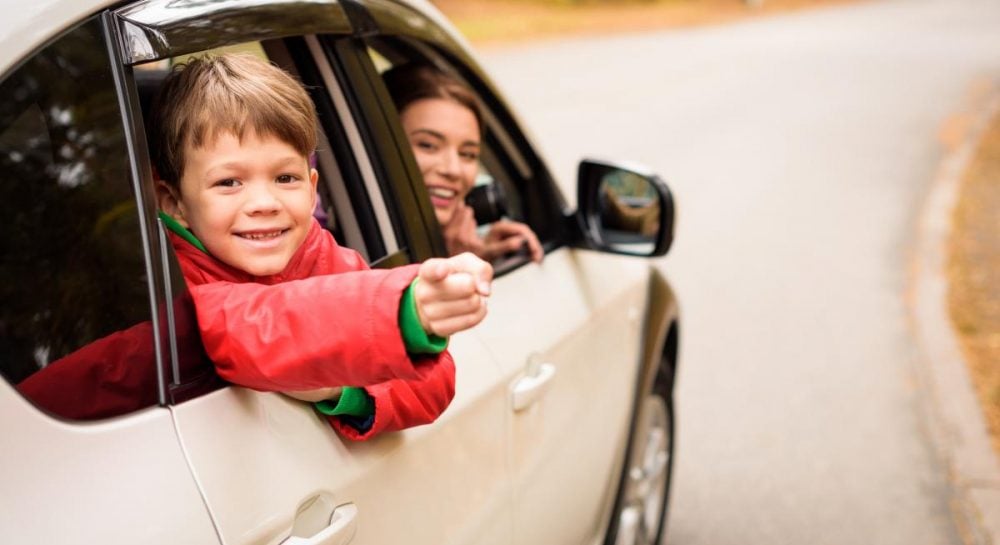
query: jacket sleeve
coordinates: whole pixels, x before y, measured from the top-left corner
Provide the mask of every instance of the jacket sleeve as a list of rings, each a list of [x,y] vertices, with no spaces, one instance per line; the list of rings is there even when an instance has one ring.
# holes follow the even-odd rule
[[[221,377],[230,382],[262,391],[293,391],[345,385],[368,386],[396,379],[418,379],[426,363],[416,364],[407,353],[397,324],[401,295],[416,276],[418,264],[385,270],[367,270],[311,277],[270,286],[253,283],[214,282],[191,287],[204,347]]]
[[[396,379],[364,388],[373,399],[375,407],[374,420],[370,428],[361,432],[337,416],[327,416],[333,428],[346,438],[358,441],[368,439],[382,432],[396,431],[433,422],[447,408],[454,396],[455,390],[455,367],[451,355],[446,351],[434,356],[427,357],[424,362],[416,366],[416,377],[409,379]]]
[[[157,372],[152,323],[147,321],[97,340],[55,361],[28,377],[17,385],[19,392],[40,407],[61,417],[73,419],[99,419],[123,414],[154,405],[158,402]]]

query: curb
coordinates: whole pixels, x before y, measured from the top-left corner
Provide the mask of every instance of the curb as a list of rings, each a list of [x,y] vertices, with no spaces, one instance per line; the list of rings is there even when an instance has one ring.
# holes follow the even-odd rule
[[[928,395],[927,414],[932,442],[946,468],[952,489],[951,507],[961,536],[967,545],[1000,545],[1000,461],[992,447],[986,424],[949,316],[947,301],[947,244],[951,229],[952,214],[957,198],[961,179],[992,116],[1000,110],[1000,92],[994,89],[984,108],[980,108],[962,142],[942,163],[921,211],[919,219],[917,248],[913,263],[910,291],[913,298],[911,311],[919,350],[918,373]]]

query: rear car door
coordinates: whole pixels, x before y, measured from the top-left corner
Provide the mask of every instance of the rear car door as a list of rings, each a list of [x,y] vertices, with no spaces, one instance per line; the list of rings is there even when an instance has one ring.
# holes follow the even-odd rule
[[[458,365],[456,396],[448,410],[433,424],[354,443],[339,437],[311,405],[274,393],[264,393],[219,383],[200,347],[184,285],[171,254],[160,241],[170,275],[168,299],[180,302],[172,306],[173,370],[169,383],[177,429],[222,541],[231,545],[329,539],[335,543],[508,544],[511,538],[510,488],[502,439],[490,431],[502,427],[504,390],[496,387],[500,374],[482,343],[475,336],[456,335],[448,346]],[[419,214],[406,213],[418,207],[411,187],[391,175],[401,167],[398,158],[383,159],[381,154],[396,143],[386,139],[365,75],[356,62],[364,47],[352,34],[351,13],[357,6],[330,0],[303,2],[277,0],[253,4],[179,4],[170,0],[156,0],[122,8],[116,14],[125,49],[126,82],[136,88],[134,99],[141,103],[142,81],[163,62],[188,54],[223,47],[262,55],[303,80],[317,105],[322,131],[315,162],[321,178],[322,221],[341,243],[360,251],[374,267],[405,264],[426,253],[432,242]],[[141,127],[142,117],[137,103],[132,121]],[[142,158],[150,185],[148,158]],[[209,35],[199,29],[214,28]]]
[[[165,323],[153,294],[162,283],[161,272],[149,256],[146,233],[152,217],[151,202],[137,188],[131,161],[131,137],[123,123],[123,97],[119,94],[117,64],[109,54],[109,18],[95,15],[60,34],[0,78],[0,206],[6,225],[0,260],[0,343],[2,350],[0,392],[0,431],[4,456],[0,468],[0,540],[6,543],[120,544],[218,543],[218,539],[186,460],[167,407],[160,364],[164,362]]]

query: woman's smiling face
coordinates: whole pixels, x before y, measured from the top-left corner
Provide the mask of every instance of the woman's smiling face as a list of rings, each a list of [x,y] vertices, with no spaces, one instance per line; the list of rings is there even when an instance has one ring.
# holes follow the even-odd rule
[[[450,221],[472,187],[478,172],[478,162],[480,150],[480,128],[474,112],[455,101],[439,98],[420,99],[408,105],[401,114],[401,122],[410,142],[440,224],[445,225]]]

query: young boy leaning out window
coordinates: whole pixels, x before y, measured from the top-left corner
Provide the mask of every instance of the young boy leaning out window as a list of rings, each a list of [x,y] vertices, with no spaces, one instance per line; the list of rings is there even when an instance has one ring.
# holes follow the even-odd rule
[[[316,109],[302,86],[283,70],[248,55],[224,55],[192,60],[168,76],[153,106],[150,137],[161,214],[194,301],[199,329],[205,349],[223,379],[255,390],[284,392],[315,403],[337,430],[350,439],[367,439],[375,434],[432,422],[449,405],[454,393],[454,363],[445,348],[447,336],[476,325],[484,318],[493,275],[490,265],[470,253],[387,270],[370,270],[357,252],[340,246],[313,217],[318,173],[308,164],[317,141]]]

